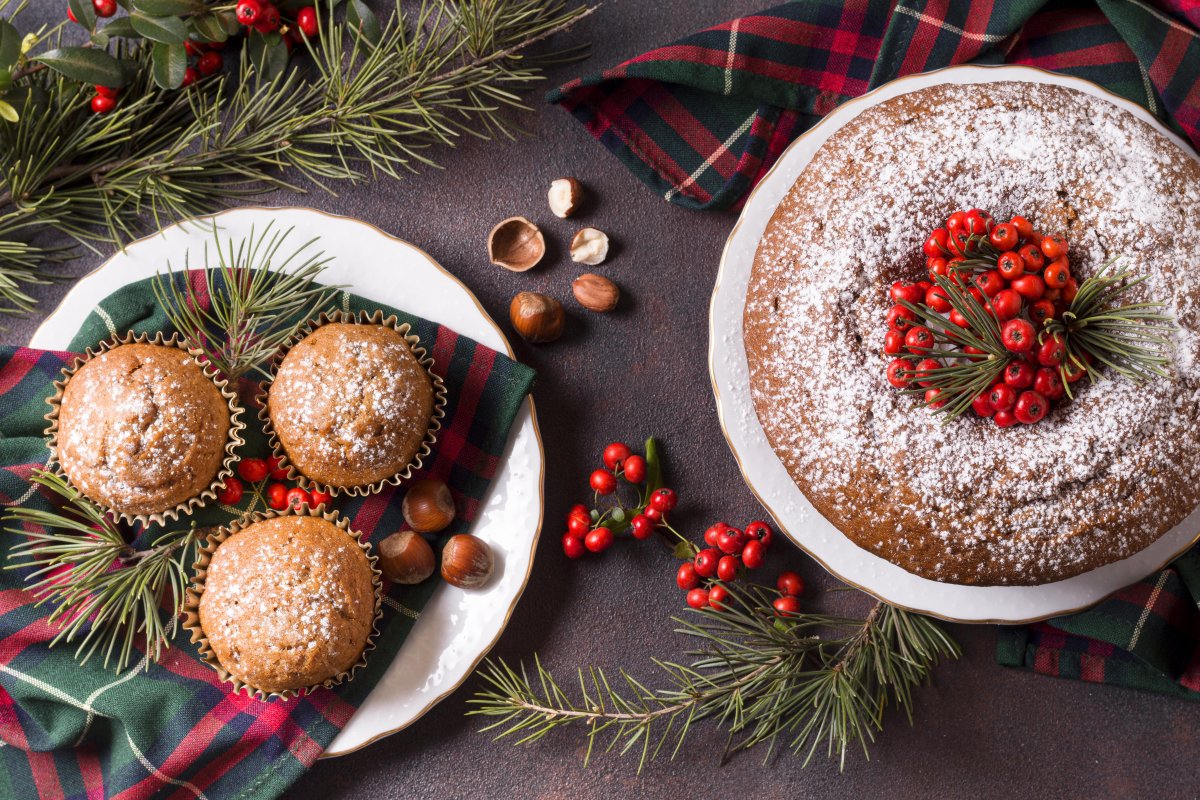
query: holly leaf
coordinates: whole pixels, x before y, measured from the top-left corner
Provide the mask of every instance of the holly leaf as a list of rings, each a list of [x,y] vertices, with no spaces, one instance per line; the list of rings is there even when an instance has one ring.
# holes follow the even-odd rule
[[[128,81],[128,77],[119,60],[107,53],[96,49],[70,46],[53,49],[39,55],[34,59],[68,78],[85,83],[119,88],[125,86]]]
[[[0,68],[6,68],[15,64],[20,56],[21,34],[11,23],[6,20],[0,19]]]
[[[354,29],[368,42],[373,45],[377,45],[382,37],[382,30],[378,19],[374,13],[363,0],[350,0],[346,13],[346,21],[349,26]]]
[[[288,60],[288,51],[279,34],[273,32],[268,34],[251,37],[248,42],[247,50],[250,61],[261,78],[269,81],[282,73],[286,67]]]
[[[182,45],[187,39],[188,32],[185,24],[182,19],[172,16],[148,16],[139,12],[134,12],[130,17],[133,29],[147,39],[163,44],[174,45]]]
[[[132,7],[136,10],[150,16],[176,16],[204,11],[203,3],[198,0],[133,0]]]
[[[176,44],[154,43],[152,51],[152,73],[156,84],[165,89],[175,89],[180,87],[184,79],[187,67],[187,53],[183,44]]]
[[[89,0],[68,0],[68,8],[73,14],[78,23],[90,31],[95,28],[97,19],[93,3]]]
[[[211,42],[225,42],[229,36],[219,17],[214,14],[203,14],[191,18],[190,22],[195,33],[200,36],[203,40]]]
[[[138,39],[144,38],[133,27],[130,17],[121,17],[112,20],[99,31],[110,38],[115,37]]]

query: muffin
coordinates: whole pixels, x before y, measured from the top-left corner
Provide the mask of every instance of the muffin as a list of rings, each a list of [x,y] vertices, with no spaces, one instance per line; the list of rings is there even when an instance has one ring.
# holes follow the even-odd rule
[[[301,482],[312,481],[330,490],[378,491],[384,482],[406,476],[427,450],[437,423],[440,381],[429,372],[423,350],[414,351],[415,337],[406,336],[407,326],[396,327],[377,316],[373,320],[345,321],[339,316],[314,328],[285,352],[267,392],[264,412],[277,454]]]
[[[192,502],[226,476],[234,445],[240,442],[240,409],[233,404],[233,394],[224,392],[190,354],[157,336],[156,342],[131,340],[108,347],[84,360],[63,380],[61,395],[51,400],[51,446],[62,473],[79,491],[98,504],[132,520],[192,509]]]
[[[285,694],[324,684],[331,685],[347,675],[361,660],[373,633],[380,602],[378,574],[353,533],[322,516],[288,514],[260,519],[236,530],[223,531],[210,557],[206,552],[207,566],[198,563],[197,576],[201,582],[194,621],[216,664],[236,682],[266,694]]]

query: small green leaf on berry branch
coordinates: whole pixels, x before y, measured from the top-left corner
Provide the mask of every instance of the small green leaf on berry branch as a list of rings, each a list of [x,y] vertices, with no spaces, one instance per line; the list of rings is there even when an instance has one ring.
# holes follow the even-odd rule
[[[196,33],[200,35],[204,40],[211,42],[224,42],[230,37],[219,16],[215,14],[203,14],[191,18],[191,23]]]
[[[78,23],[89,30],[94,29],[97,20],[95,11],[92,0],[68,0],[68,8],[71,12]]]
[[[144,37],[155,42],[171,45],[183,45],[188,37],[187,27],[181,18],[173,16],[150,16],[135,12],[130,18],[133,29]]]
[[[135,39],[140,39],[144,38],[141,34],[134,30],[130,17],[121,17],[113,20],[99,30],[97,35],[102,34],[111,39],[117,37]]]
[[[127,74],[117,59],[107,53],[91,48],[69,46],[50,50],[38,56],[34,59],[70,79],[90,84],[120,88],[127,84]]]
[[[8,20],[0,20],[0,68],[7,68],[16,64],[21,52],[21,34]]]
[[[683,560],[691,560],[695,557],[697,548],[689,542],[682,539],[675,544],[672,552],[674,557]]]
[[[185,77],[187,66],[187,56],[185,46],[181,44],[172,45],[160,43],[154,43],[152,53],[153,76],[157,85],[165,89],[174,89],[181,86]]]
[[[288,60],[288,52],[279,33],[273,33],[252,37],[247,44],[249,58],[260,78],[269,81],[280,75],[286,69]]]
[[[645,441],[645,459],[647,467],[646,496],[647,500],[653,492],[662,487],[663,483],[661,458],[657,441],[652,436]]]
[[[151,16],[175,16],[201,12],[205,9],[202,0],[133,0],[132,6],[135,10]]]
[[[347,23],[353,28],[360,32],[364,39],[372,45],[378,45],[382,37],[382,30],[378,19],[374,13],[363,0],[350,0],[346,14]]]
[[[11,123],[15,123],[19,121],[19,115],[16,109],[10,104],[0,99],[0,118],[1,118]]]

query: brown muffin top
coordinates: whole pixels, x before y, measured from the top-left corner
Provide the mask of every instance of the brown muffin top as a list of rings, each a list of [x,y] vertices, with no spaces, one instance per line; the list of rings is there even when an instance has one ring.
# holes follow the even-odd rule
[[[268,415],[287,457],[303,475],[326,484],[341,487],[362,486],[392,477],[403,470],[415,456],[430,426],[434,397],[429,373],[417,360],[405,338],[392,327],[373,324],[329,323],[318,328],[288,351],[268,392]]]
[[[200,626],[219,661],[227,671],[251,687],[271,692],[315,686],[350,669],[359,659],[367,643],[376,613],[373,576],[367,557],[350,535],[329,521],[316,517],[288,515],[256,522],[223,541],[212,555],[199,605]]]
[[[1200,271],[1200,216],[1200,163],[1150,126],[1104,99],[1055,85],[1005,82],[982,85],[943,85],[902,95],[867,109],[825,142],[777,209],[759,245],[743,316],[752,395],[765,433],[789,474],[818,510],[859,546],[925,578],[964,584],[1037,584],[1058,580],[1128,557],[1180,522],[1200,503]],[[1168,376],[1138,385],[1110,372],[1108,381],[1076,384],[1076,400],[1060,403],[1038,424],[1002,429],[970,412],[947,423],[887,384],[882,351],[891,282],[924,278],[923,241],[953,210],[984,208],[1001,220],[1022,214],[1039,230],[1068,237],[1072,273],[1082,282],[1111,259],[1147,281],[1135,290],[1139,299],[1164,301],[1178,324]]]
[[[72,483],[93,501],[130,515],[153,514],[169,510],[207,489],[221,468],[231,425],[229,405],[215,385],[188,354],[176,347],[130,342],[88,359],[66,382],[58,417],[57,459]]]

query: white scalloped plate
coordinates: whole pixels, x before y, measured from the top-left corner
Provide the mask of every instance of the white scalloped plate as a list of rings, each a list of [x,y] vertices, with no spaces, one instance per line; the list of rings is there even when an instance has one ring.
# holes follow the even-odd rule
[[[466,591],[444,584],[437,588],[389,669],[324,755],[344,755],[409,725],[458,687],[499,638],[528,580],[542,521],[544,456],[531,397],[520,408],[506,452],[471,532],[488,542],[496,555],[497,573],[483,590]],[[317,247],[334,257],[321,280],[348,287],[354,293],[439,322],[502,353],[514,354],[503,333],[465,286],[420,249],[363,222],[304,208],[242,208],[215,215],[224,235],[244,236],[274,220],[277,228],[296,228],[288,241],[297,245],[313,237],[321,237]],[[78,282],[32,336],[31,347],[64,350],[97,301],[122,286],[158,273],[169,263],[180,269],[190,249],[192,265],[203,264],[203,246],[212,236],[205,217],[202,224],[180,223],[132,244]]]
[[[838,129],[866,109],[890,98],[934,85],[1018,81],[1060,85],[1098,96],[1146,121],[1189,154],[1192,150],[1144,109],[1090,82],[1033,68],[1014,66],[960,66],[901,78],[840,106],[792,144],[752,193],[725,246],[710,309],[710,370],[722,428],[749,486],[789,538],[841,580],[894,605],[953,621],[977,623],[1023,623],[1080,610],[1157,570],[1191,546],[1200,532],[1200,509],[1147,548],[1126,559],[1059,582],[1030,587],[970,586],[942,583],[918,577],[855,545],[814,508],[790,477],[769,444],[752,404],[742,326],[744,303],[757,246],[775,210],[821,145]]]

